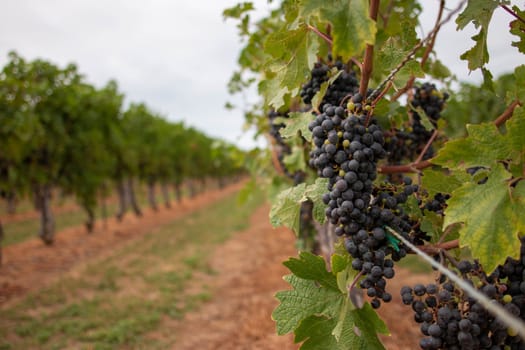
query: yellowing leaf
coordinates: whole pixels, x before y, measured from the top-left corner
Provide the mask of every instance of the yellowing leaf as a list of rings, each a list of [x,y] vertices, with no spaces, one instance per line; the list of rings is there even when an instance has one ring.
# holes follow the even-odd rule
[[[497,165],[489,174],[487,182],[481,185],[470,181],[452,192],[452,197],[447,201],[448,205],[445,211],[445,218],[444,223],[445,227],[451,224],[460,222],[464,224],[460,231],[460,245],[469,247],[474,258],[478,259],[487,272],[491,272],[508,257],[519,258],[520,248],[518,235],[525,233],[525,184],[521,180],[515,187],[511,187],[509,181],[511,174],[506,171],[502,165]]]

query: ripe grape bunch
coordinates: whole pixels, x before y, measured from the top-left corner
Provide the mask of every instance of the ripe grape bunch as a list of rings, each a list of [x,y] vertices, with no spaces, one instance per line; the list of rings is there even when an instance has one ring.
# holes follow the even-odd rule
[[[360,281],[360,287],[366,290],[373,307],[379,307],[381,300],[387,302],[391,300],[391,295],[385,291],[386,279],[394,277],[393,262],[406,255],[406,248],[390,241],[384,228],[386,224],[407,236],[411,226],[399,206],[417,189],[408,179],[405,187],[398,193],[391,188],[375,188],[373,182],[377,176],[376,162],[385,156],[383,133],[373,117],[367,121],[367,110],[360,105],[361,96],[355,95],[348,105],[349,111],[340,106],[325,105],[322,113],[310,123],[309,128],[312,132],[314,146],[310,154],[310,165],[317,169],[319,176],[329,179],[328,192],[322,198],[327,205],[326,214],[331,223],[336,225],[335,234],[346,236],[346,248],[353,257],[352,267],[365,277]]]
[[[389,164],[398,164],[404,159],[414,160],[420,154],[431,137],[432,132],[424,127],[422,123],[422,117],[419,111],[423,111],[429,119],[432,125],[436,128],[437,122],[441,116],[441,111],[445,108],[445,103],[449,96],[448,93],[439,91],[434,84],[426,82],[419,86],[414,87],[414,92],[413,96],[409,101],[411,106],[414,110],[412,112],[412,118],[408,130],[395,130],[387,138],[385,148],[387,151]],[[434,149],[430,146],[423,156],[423,160],[432,158],[434,154]]]
[[[359,82],[354,71],[352,71],[350,67],[338,60],[333,64],[331,57],[329,57],[328,63],[319,62],[315,63],[314,67],[311,72],[311,80],[302,86],[300,93],[300,95],[304,103],[310,105],[315,94],[321,89],[321,84],[329,80],[331,75],[341,72],[339,77],[329,86],[319,108],[322,110],[324,104],[330,104],[335,106],[339,105],[344,98],[349,95],[353,95],[357,93],[359,89]],[[334,66],[337,71],[336,73],[331,73]]]
[[[411,305],[414,312],[416,322],[421,324],[421,333],[427,337],[421,338],[420,345],[423,350],[448,349],[472,350],[477,349],[504,350],[525,349],[525,343],[517,334],[516,330],[509,328],[499,320],[489,313],[485,309],[477,300],[467,296],[464,292],[442,275],[437,284],[430,284],[426,286],[419,284],[412,288],[404,286],[401,290],[403,304]],[[521,254],[519,260],[508,258],[505,263],[488,276],[483,271],[481,266],[476,262],[465,260],[455,263],[457,269],[464,279],[471,282],[476,281],[478,290],[494,301],[500,304],[508,311],[515,316],[525,318],[525,245],[522,237],[521,244]]]

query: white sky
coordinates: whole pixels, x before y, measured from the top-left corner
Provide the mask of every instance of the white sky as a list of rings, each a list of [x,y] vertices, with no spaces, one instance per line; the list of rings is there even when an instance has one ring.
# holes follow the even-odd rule
[[[183,0],[45,0],[3,0],[0,15],[0,65],[6,64],[8,51],[15,50],[26,59],[43,58],[62,66],[71,62],[76,63],[89,82],[99,87],[114,78],[129,102],[143,102],[171,120],[183,120],[212,136],[224,138],[245,148],[255,145],[250,135],[242,132],[243,116],[241,110],[228,111],[224,109],[225,101],[231,101],[237,105],[242,104],[240,96],[232,97],[228,94],[226,85],[234,69],[241,45],[234,20],[222,21],[222,10],[235,4],[236,0],[187,1]],[[511,37],[504,34],[511,17],[498,8],[489,37],[491,60],[490,68],[496,76],[523,61],[523,57],[510,45]],[[472,45],[470,38],[474,32],[455,33],[455,23],[449,23],[439,35],[436,50],[447,66],[462,79],[479,82],[480,76],[476,72],[468,76],[465,61],[458,60],[459,55]],[[422,21],[427,32],[434,22],[437,0],[422,0],[427,7]],[[266,0],[254,0],[260,15],[270,8]],[[449,5],[451,9],[458,1],[452,0]]]

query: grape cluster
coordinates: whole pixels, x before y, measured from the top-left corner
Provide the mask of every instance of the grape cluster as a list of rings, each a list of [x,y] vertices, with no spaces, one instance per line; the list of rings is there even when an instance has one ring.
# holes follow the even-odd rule
[[[447,349],[470,350],[479,349],[502,350],[525,349],[525,344],[514,329],[509,328],[499,320],[485,310],[477,300],[468,296],[443,275],[439,278],[439,283],[425,285],[417,284],[412,288],[404,286],[401,290],[403,304],[411,305],[415,315],[415,321],[421,324],[421,333],[426,336],[420,340],[420,347],[424,350]],[[477,289],[491,299],[500,304],[513,315],[524,318],[525,314],[525,244],[522,238],[520,260],[508,258],[503,266],[499,266],[493,273],[487,276],[478,263],[465,260],[456,263],[456,268],[465,280],[474,285],[473,281],[477,281]]]
[[[314,147],[310,154],[310,165],[318,170],[318,176],[329,179],[328,192],[323,197],[323,202],[327,205],[326,214],[330,222],[336,226],[335,233],[340,236],[346,235],[345,246],[353,258],[352,267],[363,275],[360,285],[372,299],[372,307],[380,307],[380,300],[387,302],[391,300],[391,295],[385,291],[386,279],[394,277],[393,261],[399,260],[408,253],[404,247],[390,242],[384,227],[388,225],[407,236],[411,227],[400,206],[417,188],[407,179],[406,187],[399,191],[392,187],[373,187],[373,180],[377,178],[376,162],[385,156],[383,133],[373,117],[367,122],[367,112],[360,107],[361,96],[354,96],[349,104],[355,109],[347,111],[343,107],[326,104],[323,109],[323,113],[319,115],[310,123],[309,128],[312,132]]]
[[[398,164],[404,159],[414,160],[420,154],[433,133],[424,127],[421,121],[421,117],[415,109],[412,113],[412,118],[408,130],[395,130],[386,137],[385,149],[387,150],[389,164]],[[414,92],[413,96],[409,101],[411,105],[414,109],[421,108],[425,113],[434,127],[436,127],[442,111],[449,96],[446,92],[443,93],[438,90],[434,84],[426,82],[419,86],[414,87]],[[434,154],[433,148],[430,146],[423,156],[423,160],[431,158]]]
[[[321,111],[324,104],[330,104],[335,106],[340,105],[343,99],[349,95],[353,95],[359,91],[359,83],[355,73],[345,64],[338,60],[334,63],[329,59],[328,63],[319,62],[315,63],[314,67],[311,72],[311,80],[304,84],[300,92],[300,96],[305,104],[311,104],[312,100],[316,93],[320,90],[321,84],[329,80],[331,75],[331,70],[334,66],[338,72],[342,71],[338,78],[329,86],[323,99],[320,106]]]
[[[436,193],[433,198],[429,200],[425,203],[423,208],[430,211],[434,212],[440,215],[444,215],[444,211],[447,205],[446,202],[450,197],[450,194]]]

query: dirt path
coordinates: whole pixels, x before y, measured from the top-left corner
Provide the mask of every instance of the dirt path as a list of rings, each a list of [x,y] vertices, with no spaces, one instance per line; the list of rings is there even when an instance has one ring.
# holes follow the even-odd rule
[[[268,214],[269,207],[261,207],[253,216],[250,228],[236,236],[217,248],[211,257],[210,264],[219,273],[215,275],[202,275],[197,278],[198,284],[209,286],[213,299],[197,310],[187,314],[182,321],[166,319],[160,328],[170,330],[170,334],[154,333],[150,337],[171,337],[168,343],[174,342],[172,350],[189,350],[193,349],[208,350],[289,350],[298,349],[299,345],[293,343],[293,335],[277,336],[275,332],[275,324],[271,319],[271,314],[278,302],[274,297],[276,291],[288,289],[289,285],[280,277],[290,272],[280,263],[297,254],[294,245],[295,238],[292,232],[284,229],[274,229],[269,225]],[[411,308],[403,305],[398,294],[402,284],[429,283],[429,276],[414,274],[404,269],[397,269],[397,279],[391,280],[388,288],[394,295],[393,302],[382,306],[380,313],[393,335],[381,337],[387,350],[419,349],[419,326],[414,322]]]
[[[271,318],[271,313],[278,303],[274,296],[276,291],[287,289],[288,285],[281,277],[289,272],[281,263],[296,254],[294,233],[284,229],[274,229],[270,226],[268,218],[269,206],[262,206],[252,216],[250,229],[238,234],[217,248],[210,257],[210,264],[218,274],[197,276],[198,284],[209,286],[213,299],[194,312],[188,313],[181,321],[166,319],[159,329],[170,329],[172,340],[167,343],[174,343],[172,349],[177,350],[195,349],[206,350],[290,350],[298,349],[298,345],[293,343],[293,335],[277,336],[274,323]],[[156,332],[150,337],[171,336]]]
[[[161,208],[157,213],[145,207],[143,217],[138,218],[128,213],[120,223],[114,218],[107,219],[107,228],[103,227],[102,223],[98,222],[93,233],[89,235],[83,226],[72,227],[57,233],[55,243],[51,246],[45,246],[40,239],[36,238],[3,248],[3,264],[0,268],[0,306],[10,303],[10,300],[17,299],[30,291],[39,289],[51,281],[65,275],[72,267],[95,257],[101,257],[112,252],[114,248],[127,243],[131,238],[150,233],[154,228],[172,221],[235,192],[242,187],[244,183],[239,183],[220,190],[213,190],[192,199],[184,199],[181,204],[176,204],[170,209]]]

